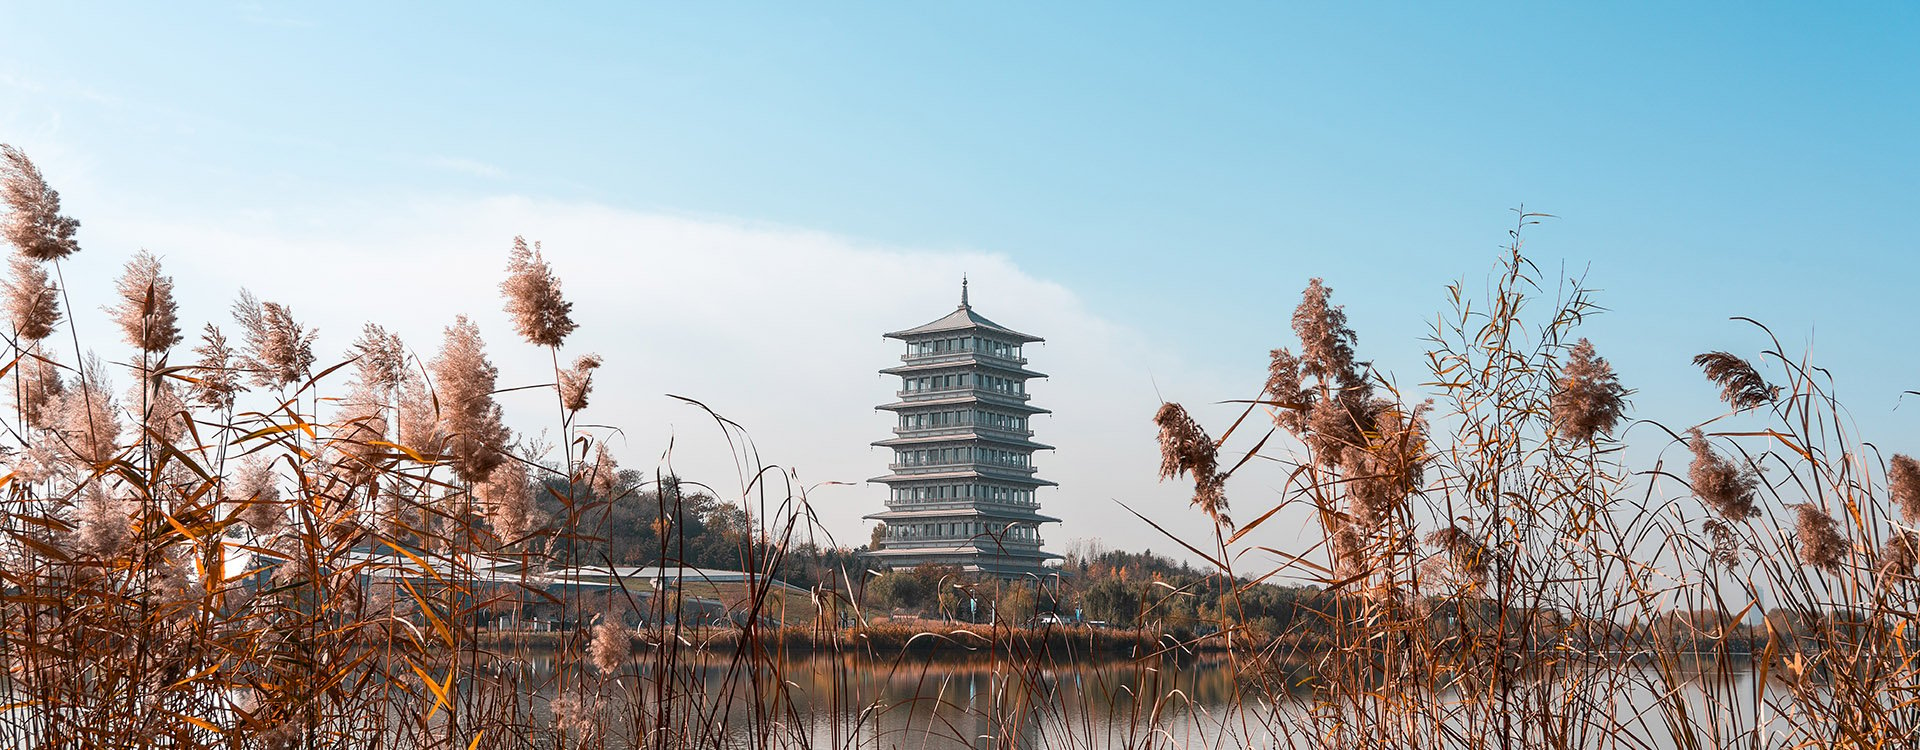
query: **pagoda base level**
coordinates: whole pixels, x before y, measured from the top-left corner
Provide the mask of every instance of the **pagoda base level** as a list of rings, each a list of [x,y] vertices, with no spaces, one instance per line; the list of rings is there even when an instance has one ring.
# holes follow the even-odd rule
[[[962,553],[942,553],[937,551],[909,550],[881,550],[867,553],[868,558],[881,566],[896,570],[904,570],[924,565],[951,565],[966,573],[990,575],[1002,578],[1023,578],[1051,574],[1055,569],[1044,567],[1045,560],[1058,559],[1059,555],[1041,552],[1030,555],[986,555]]]

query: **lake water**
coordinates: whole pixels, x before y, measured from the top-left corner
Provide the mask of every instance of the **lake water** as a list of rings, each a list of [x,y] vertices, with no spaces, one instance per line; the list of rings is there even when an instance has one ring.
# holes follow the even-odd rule
[[[1243,678],[1233,661],[1220,654],[1136,660],[1110,657],[1040,665],[992,656],[884,659],[812,654],[784,659],[779,675],[730,664],[723,655],[703,664],[676,668],[678,701],[700,705],[711,721],[696,731],[700,743],[739,747],[886,748],[949,750],[960,748],[1257,748],[1298,746],[1314,733],[1305,718],[1312,710],[1310,695],[1272,691]],[[1655,698],[1661,692],[1649,672],[1608,699],[1614,718],[1627,728],[1608,736],[1590,735],[1579,744],[1590,747],[1675,748]],[[1749,673],[1726,675],[1713,691],[1681,687],[1681,701],[1707,717],[1717,708],[1723,729],[1741,729],[1769,720]],[[656,668],[640,662],[620,681],[607,686],[631,705],[658,705],[659,684],[644,678]],[[1459,730],[1495,719],[1485,705],[1453,722]],[[1695,732],[1711,746],[1719,744],[1704,732]]]

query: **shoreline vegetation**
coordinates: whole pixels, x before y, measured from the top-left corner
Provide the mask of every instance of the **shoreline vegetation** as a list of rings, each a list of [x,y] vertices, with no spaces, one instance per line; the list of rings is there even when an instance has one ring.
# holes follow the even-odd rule
[[[1083,544],[1069,550],[1060,574],[1007,582],[934,566],[879,571],[825,533],[792,473],[762,460],[746,428],[685,397],[732,445],[741,487],[731,495],[662,465],[622,468],[589,410],[602,358],[566,349],[578,324],[539,243],[512,238],[499,291],[518,340],[492,345],[465,315],[422,349],[369,322],[353,342],[323,341],[286,306],[238,289],[230,321],[184,322],[160,257],[138,252],[115,280],[110,330],[77,330],[68,285],[110,283],[66,276],[81,228],[26,153],[0,146],[0,236],[13,250],[0,298],[5,310],[0,452],[0,744],[39,747],[363,748],[1260,747],[1287,748],[1893,748],[1920,736],[1920,465],[1853,432],[1831,374],[1753,322],[1752,352],[1706,351],[1692,362],[1720,391],[1723,413],[1693,425],[1633,413],[1631,391],[1578,326],[1601,308],[1581,279],[1548,278],[1523,253],[1523,235],[1546,216],[1522,211],[1484,288],[1446,285],[1426,334],[1428,370],[1406,392],[1368,362],[1329,283],[1308,280],[1262,383],[1249,383],[1234,422],[1205,426],[1177,402],[1140,414],[1142,437],[1158,429],[1161,479],[1187,485],[1210,538],[1167,537],[1200,565]],[[950,654],[984,656],[988,675],[955,696],[881,693],[875,682],[945,686],[936,662]],[[1223,664],[1204,705],[1168,679],[1167,657]],[[531,357],[552,367],[544,383],[501,383],[493,356]],[[539,403],[551,422],[529,436],[503,422],[503,398]],[[1053,679],[1061,666],[1111,664],[1127,678],[1119,687]],[[1308,519],[1306,549],[1267,547],[1274,519]],[[1113,626],[1017,626],[1068,614]],[[1651,465],[1629,464],[1627,435],[1657,453]],[[1249,464],[1282,469],[1279,485],[1239,475]],[[834,655],[802,674],[788,654]],[[695,568],[734,576],[699,582]]]

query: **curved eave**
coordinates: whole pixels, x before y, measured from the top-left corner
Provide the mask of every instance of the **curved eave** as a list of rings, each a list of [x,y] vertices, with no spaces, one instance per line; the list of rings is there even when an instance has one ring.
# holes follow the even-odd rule
[[[1019,375],[1026,379],[1045,378],[1050,377],[1044,373],[1027,369],[1020,365],[998,361],[991,357],[956,359],[934,362],[906,364],[879,370],[880,375],[904,375],[953,369],[968,369],[979,367]]]
[[[1004,401],[986,397],[969,395],[956,397],[911,401],[899,401],[876,406],[875,410],[894,411],[901,411],[912,408],[956,406],[979,404],[1029,414],[1051,414],[1050,410],[1029,405],[1023,402]]]
[[[1021,343],[1035,343],[1045,341],[1040,337],[1016,331],[1000,325],[976,313],[969,306],[963,305],[953,312],[937,320],[909,329],[887,333],[886,338],[905,340],[948,333],[973,330],[984,330]]]
[[[867,482],[888,484],[927,481],[944,481],[960,479],[979,479],[1038,487],[1045,486],[1049,487],[1058,486],[1057,483],[1028,476],[1013,476],[997,474],[990,474],[974,470],[963,470],[920,474],[892,474],[868,479]]]
[[[972,432],[913,437],[899,437],[871,443],[870,445],[878,447],[890,447],[957,442],[979,441],[1031,450],[1055,450],[1054,446],[1038,443],[1024,438],[999,436],[988,432]]]

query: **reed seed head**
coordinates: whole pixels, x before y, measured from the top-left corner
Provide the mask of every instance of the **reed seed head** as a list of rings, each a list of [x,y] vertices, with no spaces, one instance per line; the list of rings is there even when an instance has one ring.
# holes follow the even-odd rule
[[[1751,471],[1738,468],[1731,461],[1717,453],[1700,430],[1696,428],[1689,432],[1689,446],[1694,456],[1689,468],[1689,478],[1694,493],[1723,519],[1737,523],[1756,516],[1758,512],[1755,502],[1758,481]]]
[[[588,354],[577,358],[571,367],[559,374],[559,386],[563,407],[570,411],[579,411],[586,408],[592,387],[592,371],[602,365],[602,360],[598,355]]]
[[[613,675],[618,673],[632,657],[632,631],[622,623],[617,615],[607,614],[594,629],[588,650],[589,662],[604,675]]]
[[[525,464],[518,460],[507,460],[492,470],[485,481],[477,486],[476,491],[483,512],[492,531],[503,543],[516,541],[527,536],[544,523],[535,505],[532,484]]]
[[[25,154],[11,145],[0,144],[0,197],[7,204],[8,212],[0,221],[0,234],[22,254],[37,261],[57,260],[77,252],[79,248],[75,235],[79,226],[79,221],[60,215],[61,206],[59,194],[47,184],[42,174]]]
[[[1737,411],[1752,408],[1773,402],[1779,391],[1778,387],[1770,386],[1749,361],[1722,350],[1697,355],[1693,360],[1694,364],[1701,367],[1707,378],[1721,388],[1721,398]]]
[[[119,301],[107,310],[121,329],[125,341],[141,351],[155,353],[169,349],[182,340],[178,319],[178,306],[174,296],[172,279],[162,273],[159,258],[142,249],[126,266],[116,285]]]
[[[1916,567],[1920,565],[1920,535],[1910,531],[1895,531],[1885,542],[1878,557],[1879,566],[1878,573],[1884,577],[1912,577]]]
[[[559,347],[576,326],[570,317],[572,306],[561,294],[561,283],[541,255],[539,242],[530,246],[524,238],[516,236],[509,259],[507,280],[500,285],[507,302],[506,309],[520,334],[530,342],[540,346]]]
[[[1796,505],[1796,533],[1799,545],[1798,554],[1802,562],[1809,566],[1834,570],[1840,568],[1850,547],[1846,538],[1842,535],[1834,518],[1822,509],[1810,502]]]
[[[7,313],[15,331],[20,338],[36,342],[50,337],[61,319],[59,290],[52,280],[44,265],[21,253],[15,253],[10,260],[11,277],[4,283]]]
[[[50,360],[40,354],[38,344],[28,344],[22,347],[21,360],[16,370],[22,391],[22,406],[27,425],[36,429],[51,429],[57,427],[60,419],[61,400],[67,390],[66,384],[57,366]]]
[[[253,456],[243,460],[235,477],[235,486],[230,499],[243,503],[237,515],[244,522],[259,536],[270,536],[279,529],[285,518],[285,509],[271,462],[258,456]]]
[[[134,537],[133,504],[112,496],[106,488],[97,480],[88,484],[81,492],[81,500],[76,508],[77,531],[74,540],[75,550],[104,559],[114,559],[122,556],[129,550]]]
[[[1426,542],[1437,548],[1447,556],[1448,570],[1461,579],[1478,584],[1484,584],[1489,570],[1487,549],[1477,538],[1457,525],[1450,525],[1428,535]]]
[[[1194,504],[1220,525],[1228,525],[1231,521],[1225,516],[1227,502],[1224,492],[1224,476],[1218,469],[1218,447],[1202,428],[1179,403],[1162,404],[1153,420],[1159,428],[1159,442],[1162,458],[1160,478],[1164,480],[1184,474],[1191,476],[1195,484]]]
[[[1350,514],[1367,529],[1377,528],[1391,518],[1424,483],[1426,465],[1429,457],[1425,413],[1430,407],[1430,401],[1407,411],[1392,403],[1382,401],[1373,407],[1373,426],[1359,437],[1367,441],[1364,449],[1347,451],[1350,461],[1347,467],[1352,473],[1347,488]]]
[[[243,289],[231,310],[244,335],[245,346],[241,359],[242,367],[251,371],[253,382],[258,386],[281,388],[298,381],[308,372],[314,361],[313,344],[318,332],[303,327],[295,320],[289,307],[276,303],[259,301],[248,291]]]
[[[1598,356],[1590,341],[1583,337],[1572,347],[1551,400],[1551,409],[1557,431],[1564,439],[1582,443],[1591,441],[1601,434],[1610,435],[1624,415],[1628,390],[1621,386],[1609,362]]]
[[[194,366],[194,381],[189,388],[189,399],[196,404],[223,412],[233,407],[238,393],[243,390],[235,363],[234,353],[224,335],[217,326],[209,323],[204,326],[200,344],[193,349],[197,357]]]
[[[1909,456],[1902,454],[1895,454],[1890,461],[1888,476],[1889,492],[1894,503],[1899,509],[1904,518],[1911,524],[1920,524],[1920,462]]]
[[[90,355],[76,386],[61,395],[58,406],[60,438],[63,446],[73,460],[87,466],[98,466],[114,458],[119,450],[122,425],[119,419],[119,407],[105,378],[104,367],[97,358]]]
[[[1332,291],[1320,278],[1312,278],[1303,293],[1301,302],[1294,312],[1292,324],[1302,346],[1300,372],[1327,384],[1349,378],[1356,368],[1354,347],[1357,343],[1357,334],[1348,326],[1343,307],[1329,303]]]
[[[508,433],[502,422],[501,410],[490,394],[496,389],[498,370],[487,358],[478,327],[462,314],[446,331],[442,350],[430,365],[438,391],[440,407],[437,431],[445,442],[445,448],[460,479],[474,485],[484,482],[496,466],[502,464]]]

